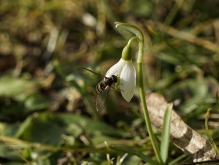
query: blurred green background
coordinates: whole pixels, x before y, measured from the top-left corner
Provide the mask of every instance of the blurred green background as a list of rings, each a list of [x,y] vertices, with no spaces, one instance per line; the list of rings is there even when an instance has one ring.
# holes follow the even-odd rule
[[[118,91],[111,91],[106,104],[106,111],[97,112],[95,106],[95,88],[84,82],[77,72],[77,67],[86,67],[104,75],[107,70],[120,59],[122,50],[132,35],[128,32],[120,28],[116,29],[114,25],[115,21],[124,22],[136,25],[144,32],[146,42],[144,59],[145,81],[147,92],[153,91],[163,94],[169,102],[174,102],[175,108],[188,125],[204,134],[204,115],[209,108],[212,108],[209,125],[216,141],[218,140],[219,119],[216,95],[219,89],[218,83],[219,77],[219,9],[219,1],[215,0],[208,1],[200,0],[139,0],[135,1],[129,0],[34,0],[0,0],[0,136],[0,163],[6,165],[22,165],[27,164],[52,165],[57,164],[61,165],[82,164],[86,162],[93,164],[110,164],[109,159],[115,164],[126,152],[110,150],[104,145],[105,140],[109,146],[114,145],[131,148],[148,156],[155,158],[143,119],[139,112],[139,96],[137,88],[134,97],[128,105]],[[144,164],[143,159],[135,154],[129,154],[123,161],[123,165]],[[171,144],[170,149],[169,161],[173,161],[185,156],[180,150]],[[135,62],[138,45],[133,42],[133,59]],[[191,160],[188,155],[184,160],[177,161],[176,165]],[[159,141],[160,131],[155,129]]]

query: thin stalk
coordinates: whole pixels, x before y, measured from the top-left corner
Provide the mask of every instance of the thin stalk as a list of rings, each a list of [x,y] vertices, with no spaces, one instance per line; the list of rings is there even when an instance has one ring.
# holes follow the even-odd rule
[[[144,83],[143,74],[143,65],[142,65],[144,50],[144,38],[143,34],[140,29],[136,28],[141,32],[138,32],[142,35],[140,39],[139,37],[139,48],[138,53],[137,66],[138,70],[137,72],[139,87],[140,97],[145,120],[146,124],[146,127],[148,132],[151,139],[152,144],[156,157],[157,158],[159,163],[163,164],[163,163],[159,149],[158,145],[153,132],[150,120],[149,113],[147,107],[145,93]]]
[[[219,151],[215,142],[212,136],[210,131],[209,130],[208,125],[208,121],[210,114],[210,110],[212,109],[209,109],[206,114],[205,121],[205,128],[208,136],[217,154],[218,155],[219,155]]]
[[[144,85],[143,76],[143,68],[142,64],[144,51],[144,36],[141,30],[137,27],[133,25],[125,23],[117,22],[116,23],[116,27],[122,27],[131,32],[135,34],[139,43],[139,47],[137,61],[137,65],[138,69],[137,74],[139,86],[140,96],[141,100],[142,108],[144,114],[144,118],[146,123],[146,127],[148,132],[151,139],[152,145],[157,159],[160,164],[164,164],[162,160],[158,146],[152,128],[146,102]],[[129,42],[129,43],[136,38],[133,37]]]
[[[164,25],[165,23],[166,27],[164,27],[163,31],[163,35],[162,36],[166,33],[166,29],[167,30],[169,25],[170,25],[177,13],[181,7],[184,1],[185,0],[176,0],[174,5],[171,9],[164,22]]]
[[[153,132],[151,124],[149,115],[146,103],[145,92],[143,80],[143,70],[142,63],[137,63],[138,65],[137,64],[138,70],[138,76],[139,88],[141,101],[143,113],[144,113],[144,118],[146,123],[146,127],[148,132],[151,139],[152,145],[154,149],[155,154],[158,160],[158,162],[162,163],[162,160],[158,146]]]

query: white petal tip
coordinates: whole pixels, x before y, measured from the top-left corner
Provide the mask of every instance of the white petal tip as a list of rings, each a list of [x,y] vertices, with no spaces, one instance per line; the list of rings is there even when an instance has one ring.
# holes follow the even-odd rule
[[[131,99],[124,99],[129,103]]]
[[[133,96],[133,94],[129,94],[125,92],[122,92],[122,95],[124,99],[128,102],[130,102]]]

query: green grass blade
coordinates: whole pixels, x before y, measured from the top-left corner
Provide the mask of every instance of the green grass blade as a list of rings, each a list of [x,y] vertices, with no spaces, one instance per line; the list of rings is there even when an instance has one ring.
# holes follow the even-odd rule
[[[205,128],[208,136],[214,148],[218,155],[219,155],[219,151],[215,142],[208,127],[208,121],[210,113],[210,109],[209,109],[206,114],[205,121]]]
[[[168,155],[169,144],[170,128],[171,116],[172,108],[172,104],[168,104],[165,114],[164,119],[163,126],[161,142],[160,150],[162,159],[165,164],[167,163]]]

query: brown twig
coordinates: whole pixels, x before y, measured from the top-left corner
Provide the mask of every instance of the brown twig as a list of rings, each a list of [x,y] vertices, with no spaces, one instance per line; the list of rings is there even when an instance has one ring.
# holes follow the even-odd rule
[[[196,162],[206,161],[213,160],[217,159],[217,155],[216,152],[211,144],[209,140],[206,139],[197,132],[191,128],[186,124],[184,122],[180,116],[176,114],[176,113],[173,109],[171,119],[171,126],[170,133],[171,141],[180,149],[186,154],[193,155],[193,161]],[[162,95],[155,93],[151,93],[146,96],[147,98],[147,104],[150,117],[150,119],[153,125],[159,129],[162,129],[163,121],[163,119],[167,105],[167,103],[165,99]]]

